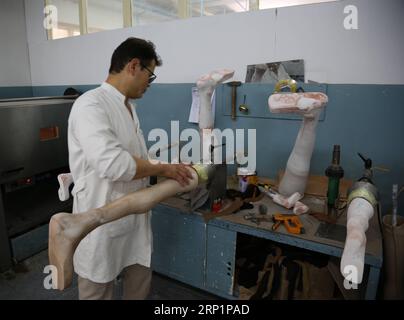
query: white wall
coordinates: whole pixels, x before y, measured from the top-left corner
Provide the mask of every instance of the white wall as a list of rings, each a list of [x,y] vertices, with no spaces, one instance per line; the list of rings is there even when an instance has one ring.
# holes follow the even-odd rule
[[[7,86],[30,86],[31,82],[28,50],[26,28],[24,6],[24,0],[1,0],[0,3],[0,87]]]
[[[157,69],[159,83],[195,82],[200,75],[216,68],[231,68],[236,71],[234,79],[244,81],[247,64],[253,64],[292,59],[305,59],[306,79],[331,83],[381,84],[404,84],[404,44],[402,32],[404,28],[404,0],[353,0],[265,10],[167,22],[153,25],[109,31],[47,42],[45,31],[42,26],[42,0],[25,0],[32,81],[32,85],[98,84],[106,78],[110,57],[115,47],[129,36],[142,37],[153,41],[164,62],[163,67]],[[345,30],[343,26],[345,5],[357,5],[359,16],[359,30]]]

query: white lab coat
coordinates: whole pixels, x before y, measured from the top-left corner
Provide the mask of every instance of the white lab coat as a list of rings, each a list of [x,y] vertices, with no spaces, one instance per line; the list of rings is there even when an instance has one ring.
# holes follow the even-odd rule
[[[132,180],[136,172],[136,163],[131,155],[147,160],[147,149],[136,112],[135,107],[131,105],[134,120],[125,105],[125,98],[116,88],[105,82],[99,87],[87,92],[77,99],[72,108],[69,119],[68,132],[69,162],[71,172],[75,183],[72,193],[74,199],[73,206],[73,213],[78,214],[104,205],[109,202],[147,186],[148,178]],[[144,214],[131,215],[104,225],[92,231],[80,243],[74,255],[74,268],[76,273],[82,277],[98,283],[105,283],[113,280],[127,266],[137,264],[149,267],[151,258],[152,246],[151,211]]]

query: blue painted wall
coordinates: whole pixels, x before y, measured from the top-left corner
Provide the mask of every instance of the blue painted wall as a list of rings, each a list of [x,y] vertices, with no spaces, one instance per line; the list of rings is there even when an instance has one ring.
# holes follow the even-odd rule
[[[64,91],[69,87],[73,87],[82,92],[84,92],[94,88],[99,85],[65,85],[63,86],[37,86],[33,87],[29,86],[23,87],[0,87],[0,99],[22,98],[33,97],[58,96],[63,96]]]
[[[374,171],[374,180],[380,192],[385,215],[391,207],[391,190],[393,182],[404,186],[404,148],[403,144],[404,132],[404,85],[302,85],[308,91],[319,91],[326,92],[329,98],[329,102],[318,125],[316,142],[311,164],[311,174],[322,174],[330,163],[334,144],[341,144],[341,164],[345,171],[345,178],[355,180],[362,175],[363,163],[357,155],[358,151],[373,159],[374,166],[382,166],[391,170],[387,172]],[[274,178],[279,170],[284,168],[295,141],[300,125],[299,117],[273,115],[268,111],[267,100],[273,89],[273,85],[257,84],[243,84],[238,90],[238,105],[242,103],[244,95],[251,111],[249,115],[242,115],[238,112],[237,121],[232,121],[230,115],[230,89],[226,84],[217,88],[216,105],[216,127],[222,129],[228,128],[237,129],[257,129],[257,170],[259,175]],[[146,138],[152,128],[161,128],[170,132],[170,121],[180,121],[180,130],[190,127],[197,129],[197,125],[188,123],[189,110],[191,105],[191,89],[194,84],[153,84],[141,100],[137,101],[138,112]],[[67,86],[54,86],[50,87],[32,87],[32,96],[62,95]],[[0,97],[10,97],[16,92],[20,94],[25,91],[10,88],[0,88]],[[96,85],[73,86],[79,90],[84,91],[96,87]],[[401,195],[399,213],[404,215],[404,196]],[[235,168],[229,165],[229,172],[234,173]],[[149,147],[155,142],[149,142]]]
[[[345,178],[356,180],[362,175],[363,163],[356,153],[360,152],[373,160],[373,165],[388,168],[389,172],[374,171],[374,180],[380,191],[384,215],[391,209],[391,190],[393,182],[404,186],[404,85],[303,85],[307,91],[319,90],[327,93],[329,102],[318,126],[316,142],[311,164],[311,173],[322,175],[331,162],[333,145],[341,144],[341,164],[345,171]],[[273,85],[255,84],[243,84],[238,90],[238,105],[243,102],[244,94],[251,111],[248,116],[238,114],[237,121],[232,121],[230,115],[230,88],[224,85],[217,89],[215,127],[222,129],[228,128],[237,129],[257,129],[257,166],[258,174],[274,178],[279,170],[285,167],[300,127],[300,119],[293,119],[289,116],[272,115],[268,109],[267,100],[273,89]],[[138,112],[145,135],[153,128],[159,127],[170,131],[170,120],[180,120],[180,129],[190,127],[197,128],[197,126],[187,122],[191,103],[191,89],[194,84],[158,84],[153,86],[138,103]],[[404,196],[401,196],[399,213],[404,214]],[[234,173],[235,168],[230,165],[229,172]]]
[[[69,87],[73,87],[77,90],[83,92],[85,92],[92,89],[100,85],[65,85],[63,86],[36,86],[32,87],[32,93],[34,97],[55,96],[63,96],[64,91]]]
[[[22,98],[24,98],[33,96],[33,94],[32,87],[28,86],[24,86],[22,87],[0,87],[0,99]]]

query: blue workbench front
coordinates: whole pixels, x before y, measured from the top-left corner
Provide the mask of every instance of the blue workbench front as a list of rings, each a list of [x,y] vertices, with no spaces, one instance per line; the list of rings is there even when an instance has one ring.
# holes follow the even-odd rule
[[[258,214],[258,204],[265,204],[268,208],[268,215],[275,213],[288,213],[288,210],[276,205],[268,198],[264,198],[255,204],[254,209],[241,211],[227,216],[215,218],[206,223],[203,218],[203,211],[191,211],[187,200],[175,197],[166,200],[153,209],[153,218],[154,248],[152,262],[153,269],[157,272],[227,299],[237,299],[237,293],[235,279],[235,266],[237,243],[237,234],[240,233],[260,238],[267,239],[276,243],[289,245],[334,257],[335,261],[339,262],[344,246],[344,241],[319,237],[317,232],[320,222],[312,216],[304,215],[300,217],[305,229],[305,233],[298,235],[288,233],[282,226],[275,231],[271,230],[272,222],[262,222],[258,225],[253,222],[244,219],[245,215],[255,210]],[[366,269],[363,283],[358,287],[363,293],[361,298],[370,299],[375,299],[383,260],[382,245],[380,230],[377,221],[377,217],[373,217],[367,232],[367,246],[365,258]],[[338,272],[334,272],[333,276],[339,288],[343,290],[342,277]],[[343,214],[337,223],[344,227],[346,218]]]

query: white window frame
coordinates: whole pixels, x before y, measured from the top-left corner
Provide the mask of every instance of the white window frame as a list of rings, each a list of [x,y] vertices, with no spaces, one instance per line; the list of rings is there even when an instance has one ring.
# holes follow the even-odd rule
[[[79,21],[80,35],[88,34],[88,0],[79,0]],[[133,20],[133,16],[132,12],[133,8],[132,4],[132,0],[122,0],[123,16],[122,15],[123,23],[123,27],[126,28],[132,27],[134,25]],[[179,19],[185,19],[190,18],[190,0],[178,0],[178,15]],[[259,10],[260,4],[260,0],[249,0],[249,11],[255,11]],[[47,31],[48,40],[52,40],[52,29]],[[51,0],[44,0],[44,5],[46,6],[51,4]],[[337,0],[327,0],[330,1],[339,1]],[[316,0],[313,0],[313,3],[316,3]]]

